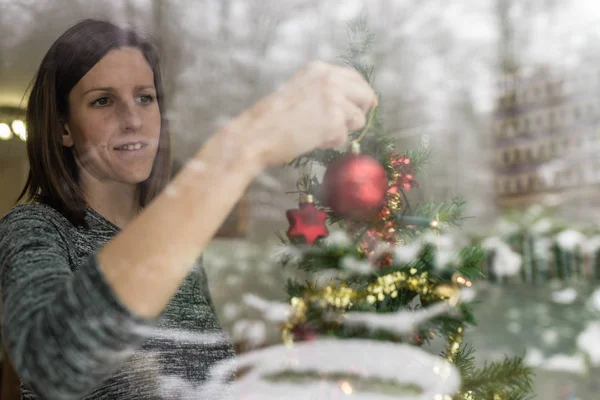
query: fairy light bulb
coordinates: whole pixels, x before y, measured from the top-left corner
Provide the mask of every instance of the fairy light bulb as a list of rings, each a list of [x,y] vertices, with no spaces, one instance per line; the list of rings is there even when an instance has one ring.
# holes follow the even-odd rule
[[[9,126],[5,123],[0,123],[0,140],[8,140],[12,138],[12,132]]]
[[[341,385],[341,388],[343,392],[347,395],[349,395],[353,393],[353,390],[351,386],[348,381],[343,381]]]
[[[26,127],[23,121],[21,120],[14,120],[11,125],[12,129],[12,130],[21,140],[26,141],[27,137],[27,132]]]

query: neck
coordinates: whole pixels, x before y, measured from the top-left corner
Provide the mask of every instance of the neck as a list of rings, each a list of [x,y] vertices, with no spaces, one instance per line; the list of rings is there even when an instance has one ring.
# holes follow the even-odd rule
[[[136,185],[125,184],[112,182],[109,183],[96,181],[91,184],[82,182],[86,203],[93,209],[109,221],[120,228],[122,228],[126,225],[138,214],[139,210],[138,200],[136,194]]]

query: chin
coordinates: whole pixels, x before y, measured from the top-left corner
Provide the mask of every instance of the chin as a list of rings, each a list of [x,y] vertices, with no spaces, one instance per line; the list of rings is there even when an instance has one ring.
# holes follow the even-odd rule
[[[149,178],[151,174],[151,170],[147,170],[149,171],[133,171],[126,175],[121,177],[121,181],[128,184],[137,184],[141,183],[145,181]]]

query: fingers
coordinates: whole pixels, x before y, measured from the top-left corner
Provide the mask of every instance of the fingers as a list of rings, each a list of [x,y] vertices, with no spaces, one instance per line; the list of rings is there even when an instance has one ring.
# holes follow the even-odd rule
[[[329,149],[335,149],[342,148],[346,143],[347,136],[345,137],[341,137],[340,135],[340,137],[334,140],[329,141],[320,146],[319,147],[319,148],[324,150]]]
[[[342,109],[345,116],[346,128],[347,132],[350,132],[362,129],[366,124],[366,120],[367,120],[365,112],[354,103],[349,101],[345,101],[339,106],[343,108]]]
[[[279,128],[280,123],[277,117],[285,116],[285,138],[279,142],[283,150],[275,153],[292,155],[302,154],[315,149],[341,148],[347,143],[349,132],[361,130],[367,123],[367,114],[377,103],[376,93],[362,75],[352,68],[336,66],[320,62],[314,62],[301,71],[280,90],[274,98],[279,105],[275,111],[268,113],[275,126]],[[268,132],[281,132],[280,129],[272,129]]]
[[[336,82],[338,90],[337,96],[333,95],[334,118],[332,118],[333,125],[329,131],[325,142],[319,148],[339,148],[345,145],[348,139],[349,132],[357,131],[365,127],[367,120],[367,113],[376,103],[377,99],[374,91],[359,74],[348,77],[346,73],[346,77],[339,75],[331,79],[346,79],[342,85]]]
[[[367,81],[358,71],[353,68],[333,65],[321,62],[312,62],[302,75],[304,77],[311,76],[317,79],[312,82],[319,85],[321,89],[337,95],[341,94],[366,113],[377,103],[377,95],[373,89]]]
[[[337,86],[343,88],[345,96],[366,114],[371,108],[377,105],[377,96],[374,90],[360,73],[353,69],[345,67],[334,67],[335,69],[333,75],[339,86]]]
[[[333,124],[332,128],[327,132],[329,133],[325,143],[319,147],[323,149],[338,148],[342,147],[347,143],[349,131],[350,132],[362,129],[366,124],[366,116],[362,109],[361,109],[353,103],[344,99],[345,100],[339,102],[338,107],[339,118],[334,119],[339,122]]]
[[[347,84],[344,88],[346,98],[356,106],[356,107],[360,109],[363,115],[365,114],[373,107],[377,104],[377,99],[376,94],[372,88],[366,84]]]

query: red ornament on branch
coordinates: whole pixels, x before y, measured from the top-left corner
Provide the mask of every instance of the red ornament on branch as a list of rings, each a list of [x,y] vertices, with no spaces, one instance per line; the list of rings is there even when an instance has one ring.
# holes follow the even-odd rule
[[[286,210],[286,215],[290,225],[287,231],[288,237],[302,237],[307,245],[312,245],[319,237],[328,237],[328,231],[326,224],[327,215],[324,211],[316,209],[313,203],[313,195],[307,195],[305,202],[300,203],[299,209],[291,210]]]
[[[292,330],[294,337],[294,341],[311,341],[317,338],[317,333],[306,324],[296,325]]]
[[[352,152],[338,158],[328,167],[324,176],[322,186],[326,204],[338,215],[354,220],[362,220],[371,218],[377,214],[385,202],[386,193],[388,189],[388,180],[386,172],[379,162],[370,156],[361,153],[357,142],[353,142]]]
[[[394,170],[395,186],[400,187],[406,190],[410,190],[410,189],[418,186],[416,181],[414,179],[414,172],[409,158],[405,156],[401,156],[401,157],[396,154],[392,155],[391,164]]]

